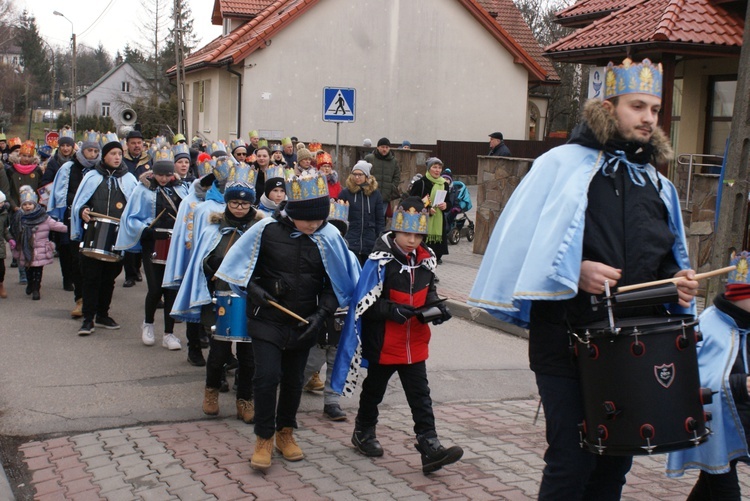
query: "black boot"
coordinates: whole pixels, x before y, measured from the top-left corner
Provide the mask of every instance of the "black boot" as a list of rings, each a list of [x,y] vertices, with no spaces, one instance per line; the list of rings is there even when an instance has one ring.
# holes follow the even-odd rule
[[[359,452],[368,457],[378,457],[383,456],[383,449],[376,437],[375,428],[374,426],[365,428],[360,426],[359,424],[355,424],[355,429],[352,436],[351,442]]]
[[[447,449],[443,447],[437,437],[417,436],[418,443],[414,447],[421,453],[422,467],[423,474],[429,474],[442,468],[442,466],[457,462],[463,456],[463,449],[457,446],[453,446]]]

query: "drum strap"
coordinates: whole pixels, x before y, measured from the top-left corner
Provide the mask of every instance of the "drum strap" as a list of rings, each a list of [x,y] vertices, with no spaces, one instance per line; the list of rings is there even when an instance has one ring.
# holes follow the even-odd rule
[[[161,187],[157,187],[158,190],[167,201],[173,210],[175,215],[177,214],[177,208],[171,199],[169,195],[168,191]]]

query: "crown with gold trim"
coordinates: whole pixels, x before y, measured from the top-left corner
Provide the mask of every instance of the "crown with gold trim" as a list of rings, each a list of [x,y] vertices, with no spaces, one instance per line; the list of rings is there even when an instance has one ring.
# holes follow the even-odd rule
[[[174,154],[172,150],[167,143],[155,151],[153,157],[153,163],[160,162],[174,162]]]
[[[100,133],[92,130],[90,131],[86,131],[83,135],[83,142],[96,143],[98,146],[100,143]]]
[[[750,279],[749,273],[750,267],[750,252],[746,251],[743,251],[738,254],[732,251],[729,266],[736,266],[736,270],[729,273],[727,277],[727,284],[750,284]]]
[[[317,152],[321,150],[322,150],[322,144],[316,140],[314,140],[309,143],[308,144],[308,150],[313,153]]]
[[[75,134],[73,130],[68,128],[64,128],[59,130],[59,138],[68,137],[72,139],[75,139]]]
[[[286,180],[286,190],[287,196],[290,201],[298,201],[314,199],[324,197],[328,197],[328,187],[325,176],[316,174],[308,175],[304,174],[300,176],[294,175],[290,178]]]
[[[274,166],[269,166],[265,172],[265,179],[280,178],[286,181],[291,178],[294,174],[294,169],[290,169],[280,166],[272,165]]]
[[[246,148],[246,144],[243,140],[239,139],[235,139],[230,142],[230,150],[233,151],[237,148],[241,147]]]
[[[28,140],[23,142],[19,150],[19,154],[33,156],[36,152],[36,143],[32,140]]]
[[[663,70],[661,63],[655,65],[647,58],[640,63],[634,63],[630,58],[626,58],[621,65],[615,65],[611,61],[605,69],[604,83],[605,81],[604,100],[622,95],[636,93],[649,94],[662,99],[662,92]]]
[[[171,149],[174,157],[181,154],[190,156],[190,152],[189,147],[186,143],[179,143],[174,145]]]
[[[427,234],[428,230],[428,213],[426,210],[418,211],[412,207],[405,211],[400,205],[394,212],[392,219],[391,230],[406,233]]]
[[[226,180],[230,177],[230,173],[239,163],[232,157],[228,155],[226,156],[218,157],[215,161],[213,169],[213,172],[217,181],[221,182]]]
[[[37,203],[38,201],[38,197],[31,186],[25,185],[20,187],[19,192],[19,199],[21,204],[28,202]]]
[[[99,136],[99,143],[102,148],[107,144],[111,142],[120,142],[120,140],[116,133],[110,132],[108,130],[108,132]]]
[[[349,207],[349,203],[343,200],[339,200],[331,199],[328,220],[337,220],[342,221],[348,223]]]
[[[153,144],[156,144],[158,148],[160,148],[165,145],[169,145],[169,143],[166,137],[162,135],[158,135],[160,136],[155,136],[153,139]]]
[[[196,166],[198,173],[198,177],[201,178],[213,172],[215,163],[211,158],[210,160],[206,160],[202,162],[197,162]]]
[[[206,152],[211,155],[212,155],[216,152],[221,151],[226,152],[226,146],[221,142],[217,141],[213,141],[206,146]]]
[[[228,187],[230,184],[243,183],[249,186],[255,186],[257,172],[253,166],[243,163],[236,162],[233,166],[230,167],[226,181]]]

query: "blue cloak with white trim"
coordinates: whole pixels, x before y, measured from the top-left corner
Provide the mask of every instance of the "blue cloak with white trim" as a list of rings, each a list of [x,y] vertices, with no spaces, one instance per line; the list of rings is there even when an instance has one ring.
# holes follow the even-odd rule
[[[156,199],[157,191],[150,189],[140,182],[133,192],[122,214],[114,250],[124,250],[138,254],[141,250],[140,240],[143,229],[149,226],[156,217]],[[174,190],[181,199],[185,199],[189,190],[183,182],[169,187]],[[161,217],[170,218],[166,215]]]
[[[70,230],[71,240],[80,241],[82,237],[82,221],[80,217],[80,212],[82,208],[90,199],[100,184],[105,180],[104,176],[94,169],[91,169],[83,178],[76,193],[71,209],[71,226]],[[122,192],[128,202],[138,183],[135,177],[128,172],[119,178],[115,177],[112,178]]]
[[[195,182],[191,187],[189,194],[182,200],[177,214],[168,256],[165,267],[162,287],[178,289],[187,271],[193,248],[193,236],[195,209],[204,202],[205,192],[195,190]]]
[[[565,300],[577,295],[583,249],[583,240],[588,188],[593,176],[599,172],[607,158],[604,152],[577,144],[567,144],[553,149],[538,158],[512,195],[495,226],[467,303],[484,309],[501,320],[527,328],[532,300]],[[671,182],[649,164],[644,167],[649,180],[656,188],[667,209],[669,227],[675,238],[672,249],[676,262],[681,269],[690,268],[678,194]],[[688,310],[674,304],[668,306],[671,312],[695,314],[694,302]]]
[[[49,215],[59,221],[63,221],[65,212],[67,207],[67,195],[70,177],[70,171],[74,161],[68,161],[61,166],[55,176],[52,187],[50,191],[50,196],[47,207],[47,211]]]

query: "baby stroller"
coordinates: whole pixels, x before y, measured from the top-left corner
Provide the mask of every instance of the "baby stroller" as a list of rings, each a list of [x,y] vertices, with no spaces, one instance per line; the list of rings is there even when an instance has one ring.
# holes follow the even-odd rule
[[[475,230],[474,223],[464,211],[456,215],[452,219],[447,236],[448,243],[455,245],[460,241],[462,235],[465,235],[467,240],[471,243],[474,239]]]
[[[467,213],[472,207],[471,197],[467,187],[462,181],[454,181],[451,186],[449,196],[453,206],[447,218],[448,228],[447,239],[450,244],[455,245],[460,241],[462,234],[466,236],[467,240],[470,242],[474,240],[474,222],[468,217]]]

